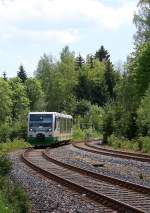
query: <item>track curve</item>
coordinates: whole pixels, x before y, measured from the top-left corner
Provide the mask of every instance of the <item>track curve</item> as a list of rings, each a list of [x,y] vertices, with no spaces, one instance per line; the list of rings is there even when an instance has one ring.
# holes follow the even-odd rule
[[[24,162],[29,166],[43,175],[49,178],[53,178],[56,181],[68,186],[72,189],[86,193],[86,195],[93,199],[97,201],[98,200],[105,204],[105,205],[117,210],[120,212],[145,212],[150,212],[150,198],[149,194],[145,194],[132,190],[127,189],[119,185],[114,184],[104,180],[99,181],[96,177],[93,178],[86,174],[86,175],[76,170],[76,171],[70,168],[65,167],[53,161],[47,160],[49,156],[42,150],[38,150],[28,149],[21,156]],[[45,156],[45,158],[42,157]]]
[[[145,154],[140,154],[131,152],[127,152],[115,150],[103,148],[92,144],[91,142],[82,142],[80,143],[72,143],[73,146],[80,149],[94,153],[99,154],[110,156],[117,157],[121,158],[134,160],[144,162],[148,162],[149,164],[150,160],[150,156]]]

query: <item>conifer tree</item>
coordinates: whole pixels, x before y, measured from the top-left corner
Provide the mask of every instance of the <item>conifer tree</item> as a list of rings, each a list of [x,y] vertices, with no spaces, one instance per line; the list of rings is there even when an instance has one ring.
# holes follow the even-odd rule
[[[7,77],[6,72],[3,72],[3,78],[6,82],[7,81]]]
[[[24,69],[23,65],[20,65],[19,69],[19,73],[18,71],[17,76],[19,77],[23,83],[27,80],[27,75],[25,70]]]
[[[76,61],[77,67],[81,69],[83,65],[85,62],[81,55],[79,53],[79,55],[76,59]]]
[[[105,61],[109,61],[110,56],[107,50],[106,51],[104,47],[103,44],[97,52],[96,51],[95,58],[97,59],[101,62]]]

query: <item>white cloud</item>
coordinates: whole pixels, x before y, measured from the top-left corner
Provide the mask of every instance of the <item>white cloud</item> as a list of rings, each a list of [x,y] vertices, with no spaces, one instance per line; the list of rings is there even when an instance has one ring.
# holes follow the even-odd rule
[[[96,27],[100,27],[111,30],[114,30],[125,24],[129,24],[132,23],[133,13],[135,6],[135,0],[115,0],[121,2],[121,6],[117,7],[113,7],[107,6],[99,0],[4,0],[0,2],[0,23],[1,27],[0,31],[2,38],[8,39],[21,36],[24,38],[28,38],[33,39],[37,41],[52,39],[56,40],[62,43],[71,43],[79,40],[79,34],[77,30],[74,26],[70,29],[63,28],[63,25],[67,23],[76,23],[76,28],[80,27],[82,20],[88,24],[92,23],[92,25]],[[23,30],[19,27],[17,27],[18,23],[22,23],[27,22],[37,25],[42,22],[44,23],[45,20],[49,25],[49,29],[42,31],[39,26],[39,30],[27,29]],[[54,23],[57,22],[57,28],[59,23],[62,30],[58,29],[54,29],[54,25],[52,28],[52,23]]]
[[[43,31],[35,30],[24,30],[18,29],[14,27],[9,27],[11,28],[7,28],[7,29],[5,32],[1,32],[3,30],[0,30],[1,36],[1,39],[8,40],[18,39],[21,38],[22,40],[26,40],[25,39],[29,41],[29,40],[33,42],[40,42],[40,43],[44,42],[55,41],[63,44],[67,44],[78,41],[80,38],[79,34],[77,30],[47,30]]]

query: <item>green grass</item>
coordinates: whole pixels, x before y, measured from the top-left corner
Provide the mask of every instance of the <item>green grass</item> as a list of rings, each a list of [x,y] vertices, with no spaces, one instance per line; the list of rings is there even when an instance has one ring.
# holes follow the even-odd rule
[[[27,213],[31,209],[31,205],[27,194],[24,190],[20,185],[14,183],[10,180],[8,175],[12,165],[10,161],[7,156],[7,153],[19,149],[29,147],[30,145],[23,140],[16,139],[13,141],[8,141],[5,143],[0,143],[0,213]]]
[[[18,149],[30,147],[30,145],[22,139],[16,139],[13,141],[8,141],[5,143],[0,143],[0,153],[6,153],[17,150]]]
[[[108,139],[108,145],[116,149],[120,149],[125,150],[133,151],[137,152],[150,153],[150,137],[140,137],[136,139],[132,140],[128,140],[128,139],[121,137],[123,138],[119,138],[113,135],[111,135]]]

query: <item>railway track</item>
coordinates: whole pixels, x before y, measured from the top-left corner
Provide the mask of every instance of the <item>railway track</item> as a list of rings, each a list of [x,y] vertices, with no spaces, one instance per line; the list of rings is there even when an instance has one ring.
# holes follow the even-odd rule
[[[53,178],[54,180],[59,182],[73,189],[86,194],[86,195],[92,199],[100,202],[107,206],[112,208],[118,210],[118,212],[142,212],[150,212],[150,193],[149,189],[143,189],[141,188],[137,190],[138,186],[133,186],[133,185],[129,187],[129,183],[124,183],[116,182],[113,180],[108,179],[104,177],[99,177],[102,175],[97,175],[88,171],[60,162],[55,159],[50,157],[46,152],[42,150],[38,150],[28,149],[22,154],[22,158],[25,163],[29,166],[43,175],[49,178]]]
[[[73,143],[72,145],[77,148],[94,153],[99,154],[110,156],[117,157],[121,158],[134,160],[144,162],[148,162],[149,164],[150,160],[150,156],[145,154],[141,154],[130,152],[121,151],[117,150],[108,149],[101,147],[98,145],[96,145],[91,142],[82,142],[80,143]]]

